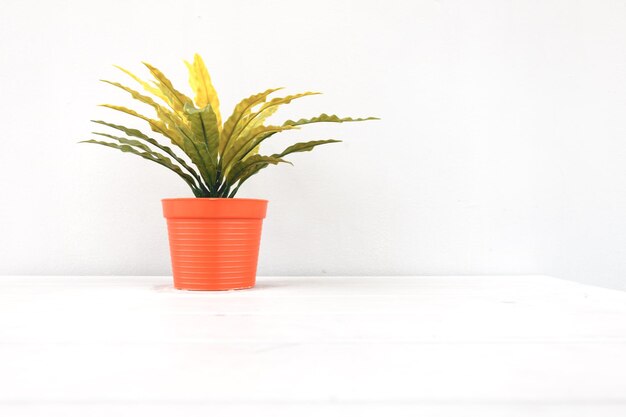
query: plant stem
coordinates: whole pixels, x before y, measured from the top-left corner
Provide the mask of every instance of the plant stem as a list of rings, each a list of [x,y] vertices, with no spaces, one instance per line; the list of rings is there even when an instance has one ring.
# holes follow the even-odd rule
[[[239,189],[242,183],[240,182],[237,186],[228,196],[228,198],[233,198],[235,196]]]

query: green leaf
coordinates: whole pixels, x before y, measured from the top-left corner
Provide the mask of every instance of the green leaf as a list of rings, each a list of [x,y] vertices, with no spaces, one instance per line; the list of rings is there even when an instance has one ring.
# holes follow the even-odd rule
[[[161,134],[169,139],[175,145],[182,149],[186,154],[192,135],[184,122],[177,123],[173,122],[168,124],[161,120],[152,119],[133,110],[125,107],[107,104],[103,104],[99,106],[108,108],[131,115],[147,122],[153,131]],[[192,155],[188,154],[197,166],[198,160],[193,159]]]
[[[165,107],[161,105],[148,96],[143,95],[133,89],[119,83],[113,82],[106,80],[101,80],[101,81],[109,84],[119,88],[129,93],[135,99],[139,101],[152,107],[156,112],[159,119],[169,125],[175,125],[183,123],[181,117],[176,113],[171,111]]]
[[[220,139],[219,153],[223,154],[226,148],[229,144],[234,131],[235,131],[240,123],[245,119],[250,116],[252,109],[259,104],[264,103],[268,96],[274,92],[279,90],[282,88],[273,88],[251,96],[239,102],[225,123],[223,129]]]
[[[135,137],[140,139],[164,151],[189,172],[196,180],[201,188],[205,188],[200,177],[196,171],[191,167],[170,148],[167,146],[162,144],[155,139],[149,137],[140,131],[136,129],[129,128],[124,126],[114,124],[99,120],[92,120],[92,122],[116,129],[123,132],[128,136]]]
[[[192,189],[196,195],[199,190],[195,183],[193,178],[182,171],[182,169],[176,165],[168,158],[163,155],[153,151],[148,147],[139,141],[126,139],[107,134],[94,132],[94,134],[107,137],[120,142],[120,144],[96,140],[86,140],[79,143],[91,143],[109,147],[120,150],[120,151],[130,153],[159,164],[171,170],[181,177]]]
[[[262,106],[259,113],[272,107],[276,107],[283,104],[288,104],[292,101],[296,99],[308,96],[316,95],[320,95],[320,92],[303,92],[305,93],[300,93],[283,97],[275,98],[271,100]]]
[[[237,166],[235,172],[230,175],[236,180],[229,184],[234,185],[238,180],[237,186],[228,194],[228,198],[233,198],[237,193],[240,187],[251,177],[257,174],[257,173],[271,164],[276,164],[282,162],[291,164],[290,162],[271,156],[254,155],[244,161],[240,161],[241,166]]]
[[[158,154],[149,147],[143,143],[139,141],[131,139],[128,139],[109,134],[105,133],[97,132],[91,132],[93,134],[109,138],[117,141],[123,144],[135,147],[140,149],[144,151],[151,154]]]
[[[169,110],[156,102],[150,97],[143,95],[132,89],[118,83],[102,80],[102,81],[110,84],[130,93],[132,97],[141,102],[152,106],[156,112],[159,120],[155,120],[140,114],[133,110],[119,106],[104,105],[107,107],[130,114],[148,122],[151,126],[152,130],[162,134],[167,137],[176,145],[180,147],[183,142],[182,138],[177,133],[176,126],[185,126],[185,121],[176,113]]]
[[[160,143],[161,138],[155,139],[146,135],[139,130],[101,121],[95,122],[122,132],[128,137],[121,138],[103,133],[97,133],[117,142],[89,141],[138,155],[168,167],[187,181],[192,180],[192,188],[197,196],[233,197],[243,182],[269,165],[284,162],[282,157],[292,153],[309,151],[322,144],[340,142],[336,140],[313,141],[294,144],[280,153],[268,156],[258,156],[259,145],[274,134],[308,124],[324,122],[338,123],[371,120],[377,118],[341,118],[335,115],[322,114],[309,119],[289,120],[278,126],[265,126],[266,121],[282,106],[302,97],[318,94],[314,92],[307,92],[270,99],[270,95],[279,89],[269,89],[240,101],[222,126],[218,98],[203,60],[197,53],[191,63],[186,62],[189,73],[189,81],[194,93],[194,100],[175,88],[170,80],[159,70],[148,63],[144,64],[155,80],[146,82],[124,68],[117,67],[140,85],[148,93],[141,93],[120,83],[102,80],[127,92],[136,100],[153,108],[157,114],[148,116],[126,107],[107,104],[102,106],[133,116],[147,122],[151,130],[167,138],[184,152],[188,158],[181,158],[171,148]]]
[[[244,161],[238,161],[230,172],[227,179],[229,184],[233,184],[240,180],[254,170],[255,173],[271,164],[275,165],[279,163],[291,163],[278,157],[272,156],[255,155]]]
[[[149,123],[153,131],[160,133],[168,138],[186,153],[198,169],[207,186],[211,190],[215,181],[214,168],[212,169],[207,166],[208,161],[205,161],[202,147],[198,146],[193,134],[184,122],[168,124],[161,120],[154,120],[135,111],[126,107],[107,104],[101,106],[125,113],[141,119]]]
[[[261,125],[247,134],[246,137],[240,137],[233,145],[228,148],[223,156],[223,169],[225,173],[230,169],[231,165],[244,158],[256,148],[260,145],[260,143],[274,134],[282,131],[294,129],[292,126],[267,126]]]
[[[126,86],[119,83],[106,80],[99,80],[101,81],[119,88],[131,94],[133,98],[143,103],[147,104],[156,109],[162,107],[150,97],[142,94],[131,88]]]
[[[195,93],[195,103],[199,108],[203,108],[208,105],[211,106],[216,116],[218,128],[221,130],[221,119],[218,96],[212,83],[211,78],[202,58],[199,54],[195,54],[193,62],[191,64],[185,61],[189,72],[189,82]]]
[[[342,142],[339,140],[330,139],[328,140],[320,140],[305,142],[297,143],[287,148],[282,152],[277,154],[273,154],[272,156],[277,158],[281,158],[289,154],[299,152],[305,152],[310,151],[317,146],[325,144]]]
[[[292,120],[288,120],[282,124],[285,126],[296,126],[315,123],[326,122],[336,123],[351,122],[355,122],[373,120],[381,120],[375,117],[359,118],[355,118],[347,117],[341,118],[335,115],[329,115],[324,113],[319,116],[308,119],[303,118],[296,121]]]
[[[127,135],[141,139],[169,153],[172,157],[177,157],[174,153],[171,148],[161,144],[155,139],[149,137],[140,131],[136,129],[129,128],[124,126],[110,123],[100,120],[91,120],[92,122],[116,129],[123,132]]]
[[[296,99],[308,96],[322,94],[315,92],[304,92],[306,93],[301,93],[284,97],[275,98],[262,105],[258,112],[252,113],[240,123],[239,127],[234,130],[232,136],[231,145],[243,136],[245,137],[248,132],[263,124],[266,120],[268,118],[277,111],[280,105],[287,104]]]
[[[290,95],[285,97],[277,97],[262,105],[259,111],[251,114],[242,120],[240,127],[236,128],[233,134],[230,142],[230,146],[226,147],[225,153],[231,155],[229,163],[237,159],[237,157],[232,157],[233,153],[238,153],[242,149],[244,150],[243,155],[253,155],[258,154],[259,144],[264,140],[268,138],[271,134],[263,137],[255,145],[249,146],[255,138],[258,130],[263,129],[265,121],[278,110],[279,106],[283,104],[288,104],[299,98],[320,94],[315,92],[307,91],[309,92]],[[287,128],[290,126],[281,126]],[[278,127],[272,127],[273,130]],[[277,133],[275,130],[272,134]]]
[[[238,125],[234,129],[228,144],[224,149],[225,161],[226,161],[224,170],[226,171],[231,163],[237,159],[233,154],[239,154],[246,155],[258,153],[258,144],[248,148],[248,145],[255,139],[258,130],[266,128],[263,124],[267,118],[271,116],[278,108],[282,104],[287,104],[296,99],[307,96],[321,94],[314,92],[307,92],[273,99],[262,105],[258,112],[250,112],[249,115],[244,117]],[[272,135],[267,135],[260,140],[262,141]],[[275,130],[280,127],[270,127]],[[290,128],[287,126],[282,126],[284,128]]]
[[[174,88],[170,80],[159,70],[150,64],[145,62],[143,63],[149,70],[156,80],[156,84],[167,99],[173,110],[183,113],[185,104],[193,104],[193,101],[188,97]]]
[[[199,156],[207,167],[207,174],[212,185],[216,182],[217,161],[219,142],[219,128],[217,122],[217,117],[210,104],[201,109],[196,109],[193,105],[187,104],[185,107],[185,112],[191,127],[193,145]]]
[[[169,101],[167,96],[163,94],[159,88],[155,87],[144,81],[132,73],[128,70],[122,67],[115,65],[113,66],[125,73],[138,83],[148,92],[152,94],[162,100],[166,103]]]
[[[145,121],[149,124],[152,130],[158,133],[160,133],[169,138],[172,142],[182,148],[182,140],[180,140],[179,135],[175,134],[168,127],[163,121],[154,119],[151,118],[126,107],[108,104],[101,104],[100,106],[121,112],[135,117]]]
[[[252,176],[257,174],[261,170],[272,164],[276,164],[282,162],[291,163],[282,159],[285,156],[292,153],[310,151],[317,146],[324,144],[337,143],[342,141],[330,139],[331,140],[321,140],[297,143],[285,149],[283,152],[269,156],[253,155],[246,159],[237,162],[234,166],[229,174],[228,179],[229,183],[233,184],[238,181],[240,182],[228,197],[234,197],[242,184]]]

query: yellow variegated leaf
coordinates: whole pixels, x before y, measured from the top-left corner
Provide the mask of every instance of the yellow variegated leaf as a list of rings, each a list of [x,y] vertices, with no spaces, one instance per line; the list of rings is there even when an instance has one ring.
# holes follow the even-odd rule
[[[243,138],[249,137],[249,133],[260,126],[272,115],[277,111],[280,105],[287,104],[296,99],[303,97],[320,94],[316,92],[307,92],[273,99],[268,102],[263,104],[257,112],[251,114],[243,119],[238,128],[236,128],[229,143],[231,147],[237,147],[237,143]],[[256,147],[249,153],[254,154],[258,154],[258,147]],[[228,152],[228,148],[226,148],[224,152]]]
[[[151,97],[143,95],[135,90],[131,89],[132,88],[126,86],[119,83],[106,80],[99,80],[101,81],[119,88],[129,93],[135,99],[156,109],[161,105],[157,104]]]
[[[236,163],[228,175],[228,181],[233,184],[242,179],[248,172],[255,170],[259,170],[271,164],[275,165],[279,163],[291,163],[278,157],[272,156],[255,155],[247,160]]]
[[[258,116],[254,118],[238,136],[237,140],[234,142],[236,143],[249,136],[250,132],[254,132],[253,129],[257,129],[264,126],[263,123],[274,113],[278,110],[278,106],[274,106],[266,109]],[[260,142],[270,136],[277,132],[276,132],[264,137],[246,153],[243,158],[249,157],[247,156],[258,154],[259,146]]]
[[[282,152],[277,154],[273,154],[272,156],[277,158],[281,158],[289,154],[298,152],[302,152],[311,151],[314,147],[325,144],[342,142],[339,140],[335,140],[332,139],[328,140],[320,140],[305,142],[297,143],[287,148]]]
[[[279,90],[282,88],[274,88],[251,96],[239,102],[235,107],[234,111],[224,124],[223,130],[220,139],[220,145],[219,150],[220,154],[223,154],[231,139],[233,132],[242,121],[251,114],[251,110],[256,106],[262,103],[264,103],[267,97],[274,92]]]
[[[309,96],[322,94],[319,92],[305,92],[301,93],[282,97],[275,98],[264,104],[261,108],[259,113],[261,113],[265,110],[272,107],[277,106],[284,104],[288,104],[292,101],[299,98]]]
[[[205,164],[209,169],[207,173],[211,184],[216,183],[216,173],[219,139],[219,132],[216,115],[209,104],[202,109],[197,109],[188,103],[185,107],[185,112],[189,121],[192,135],[191,139],[195,149]]]
[[[322,122],[332,122],[337,123],[370,120],[377,118],[341,118],[335,115],[322,114],[308,119],[288,120],[279,126],[265,126],[266,121],[281,105],[290,103],[295,99],[320,93],[308,92],[268,100],[269,95],[280,89],[270,89],[247,98],[238,103],[229,118],[222,124],[218,98],[211,81],[209,73],[201,57],[197,53],[191,63],[186,62],[189,73],[189,81],[194,94],[194,100],[175,88],[163,73],[148,63],[143,63],[154,77],[154,81],[146,82],[124,68],[117,67],[143,87],[151,96],[140,93],[129,87],[112,81],[104,81],[127,92],[135,99],[152,107],[156,113],[156,117],[149,117],[127,107],[106,104],[102,106],[139,118],[148,123],[152,130],[166,137],[186,154],[192,164],[181,158],[169,147],[135,129],[101,121],[94,122],[125,133],[128,137],[137,139],[122,138],[104,133],[96,133],[119,142],[88,141],[135,154],[167,167],[185,179],[198,197],[233,197],[245,181],[269,165],[285,162],[282,157],[292,153],[309,151],[320,145],[339,141],[327,140],[296,143],[280,153],[268,156],[258,155],[258,150],[263,141],[277,133],[303,125]],[[148,145],[153,146],[169,156],[154,151]]]
[[[178,129],[174,130],[170,128],[161,120],[152,119],[133,110],[125,107],[107,104],[103,104],[99,106],[108,108],[131,115],[138,118],[148,122],[152,130],[163,135],[167,137],[175,144],[182,148],[182,144],[181,135],[177,131]]]
[[[203,150],[196,145],[193,138],[193,134],[189,130],[185,124],[179,124],[169,128],[162,120],[157,120],[151,119],[131,109],[120,106],[105,104],[101,106],[113,109],[136,117],[146,121],[150,124],[152,130],[165,136],[184,151],[198,168],[201,177],[206,181],[214,181],[214,175],[211,175],[215,168],[210,168],[207,161],[204,159],[202,154]],[[207,186],[210,186],[207,182]]]
[[[104,107],[124,113],[128,114],[145,121],[149,124],[152,130],[159,133],[163,133],[163,131],[167,129],[165,123],[160,120],[153,119],[126,107],[108,104],[102,104],[99,106]]]
[[[136,129],[129,128],[124,126],[110,123],[100,120],[93,120],[91,122],[110,127],[123,132],[129,136],[138,138],[147,142],[164,151],[174,158],[178,158],[173,151],[173,150],[165,145],[163,145],[155,139],[149,137],[140,131]],[[180,161],[184,162],[182,159]]]
[[[373,120],[381,120],[375,117],[359,118],[355,118],[347,117],[341,118],[335,115],[328,115],[324,113],[318,116],[308,119],[303,118],[296,121],[292,120],[288,120],[282,125],[296,126],[315,123],[326,122],[336,123],[351,122],[355,122]]]
[[[195,54],[193,62],[191,64],[185,61],[189,72],[189,82],[195,93],[195,103],[199,108],[203,108],[208,105],[211,106],[216,116],[218,127],[221,131],[221,119],[218,96],[213,85],[208,71],[203,60],[199,54]]]
[[[150,97],[143,95],[136,91],[128,87],[118,83],[105,80],[102,81],[117,87],[131,94],[133,98],[143,103],[150,105],[155,110],[159,120],[151,119],[130,109],[107,105],[109,107],[141,118],[151,124],[152,130],[162,134],[169,138],[174,143],[178,145],[182,144],[182,140],[177,132],[177,127],[184,127],[187,125],[186,120],[174,112],[156,102]]]
[[[252,113],[248,116],[243,119],[241,124],[241,128],[236,131],[233,135],[232,139],[230,143],[231,147],[236,145],[239,141],[245,138],[249,137],[250,132],[253,131],[259,127],[263,127],[266,120],[268,118],[278,109],[278,105],[267,109],[262,112]]]
[[[159,70],[150,64],[145,62],[143,64],[147,67],[156,80],[156,83],[163,95],[167,97],[168,102],[176,112],[183,112],[185,104],[193,104],[193,101],[188,97],[174,88],[170,80]]]
[[[92,132],[92,134],[109,138],[117,141],[123,144],[126,144],[140,149],[146,152],[157,154],[157,153],[153,151],[150,147],[145,144],[141,142],[136,140],[128,139],[104,133],[98,132]]]
[[[245,158],[254,149],[259,146],[261,142],[276,133],[286,130],[290,130],[296,128],[291,126],[265,126],[261,125],[251,131],[245,137],[241,137],[229,147],[223,157],[223,168],[224,172],[227,172],[231,165],[236,164],[239,160]]]
[[[136,91],[128,87],[118,83],[105,80],[100,80],[117,87],[131,94],[133,98],[154,108],[160,120],[166,123],[166,125],[171,126],[179,125],[185,123],[183,119],[177,114],[156,102],[151,97],[143,95]]]
[[[277,111],[279,106],[283,104],[287,104],[296,99],[308,96],[322,94],[315,92],[307,92],[273,99],[262,105],[258,112],[253,113],[242,121],[237,129],[233,131],[231,142],[236,141],[239,136],[244,136],[249,130],[253,129],[262,124],[273,114]]]
[[[168,103],[168,97],[162,93],[160,89],[144,81],[126,69],[119,66],[115,65],[113,66],[125,73],[138,83],[148,92],[161,99],[166,103]]]
[[[112,128],[123,132],[128,136],[138,138],[152,145],[165,152],[190,173],[197,181],[200,187],[203,188],[202,181],[193,168],[190,167],[185,160],[179,157],[172,149],[138,130],[119,125],[114,124],[99,120],[92,120],[92,122]]]
[[[159,164],[171,170],[181,177],[190,187],[196,196],[200,196],[202,192],[197,186],[193,178],[182,171],[180,167],[173,163],[170,159],[163,155],[153,151],[151,149],[140,142],[135,140],[130,140],[106,134],[93,132],[95,134],[106,137],[120,142],[120,144],[95,140],[82,141],[81,143],[92,143],[117,149],[123,152],[131,153]]]
[[[275,165],[281,162],[291,164],[290,162],[273,156],[254,155],[248,159],[240,162],[229,175],[230,175],[227,179],[228,182],[233,185],[238,181],[237,186],[228,195],[229,199],[235,196],[239,189],[246,180],[271,164]]]

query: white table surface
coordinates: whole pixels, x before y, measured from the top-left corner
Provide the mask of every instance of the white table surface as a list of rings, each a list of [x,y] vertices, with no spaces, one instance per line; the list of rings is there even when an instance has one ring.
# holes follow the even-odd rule
[[[484,417],[535,416],[592,417],[626,416],[626,293],[582,285],[543,276],[446,277],[260,277],[256,289],[230,292],[190,292],[173,290],[169,277],[0,277],[0,416],[90,417],[95,416],[276,416],[302,417],[311,416],[471,416]]]

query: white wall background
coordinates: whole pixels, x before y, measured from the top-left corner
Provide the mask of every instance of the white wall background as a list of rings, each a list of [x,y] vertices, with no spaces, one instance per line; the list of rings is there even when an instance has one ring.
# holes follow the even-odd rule
[[[168,247],[159,198],[190,196],[185,184],[170,172],[130,155],[91,145],[77,145],[76,141],[90,137],[93,117],[122,122],[129,119],[95,105],[103,102],[132,103],[123,93],[97,81],[100,77],[127,81],[111,64],[116,63],[141,72],[141,59],[153,63],[180,84],[187,82],[183,61],[197,51],[204,55],[227,112],[238,99],[269,87],[288,86],[290,91],[319,90],[327,94],[300,101],[280,117],[310,116],[325,112],[359,116],[378,115],[383,121],[359,124],[314,126],[300,132],[299,139],[342,138],[346,142],[293,157],[294,166],[270,167],[242,188],[241,196],[270,199],[260,259],[260,274],[447,274],[544,273],[590,283],[626,289],[626,2],[618,1],[287,1],[65,1],[3,0],[0,12],[0,121],[0,274],[169,274]]]

